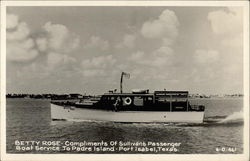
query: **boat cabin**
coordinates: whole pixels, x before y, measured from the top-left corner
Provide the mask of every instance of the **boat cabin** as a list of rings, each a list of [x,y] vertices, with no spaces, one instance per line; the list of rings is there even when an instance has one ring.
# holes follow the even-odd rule
[[[106,110],[125,111],[200,111],[204,110],[202,107],[198,106],[199,107],[191,106],[188,100],[188,91],[156,91],[153,93],[120,93],[107,93],[103,95],[102,96],[100,100],[97,104],[99,108],[109,108]]]

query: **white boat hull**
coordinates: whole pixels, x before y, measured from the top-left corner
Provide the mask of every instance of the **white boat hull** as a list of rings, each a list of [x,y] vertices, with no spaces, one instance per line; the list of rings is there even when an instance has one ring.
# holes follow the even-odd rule
[[[52,120],[85,120],[102,121],[123,122],[157,122],[178,123],[202,123],[203,121],[204,115],[204,111],[200,111],[198,112],[194,111],[180,112],[175,112],[153,111],[122,111],[114,112],[116,111],[99,110],[82,108],[68,107],[61,106],[53,104],[51,104],[51,116]]]

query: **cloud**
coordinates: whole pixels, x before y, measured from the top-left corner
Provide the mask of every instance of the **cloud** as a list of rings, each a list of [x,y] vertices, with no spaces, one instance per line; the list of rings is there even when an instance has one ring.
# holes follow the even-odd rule
[[[69,55],[73,52],[73,51],[79,47],[80,39],[76,34],[72,32],[65,26],[61,24],[52,24],[51,22],[47,22],[42,28],[43,29],[42,34],[41,34],[35,38],[36,45],[37,49],[40,53],[46,53],[43,55],[47,56],[47,68],[44,70],[51,71],[56,68],[58,70],[62,69],[62,66],[66,66],[71,63],[73,63],[77,60],[73,57]]]
[[[155,19],[148,21],[144,22],[141,29],[141,33],[144,38],[153,39],[154,42],[156,38],[157,39],[159,40],[163,43],[158,43],[156,47],[150,52],[144,52],[143,49],[134,53],[132,53],[128,60],[134,63],[134,64],[143,66],[143,72],[140,73],[147,72],[149,76],[149,80],[150,79],[152,79],[150,77],[156,77],[160,75],[165,78],[166,77],[165,70],[161,70],[167,68],[165,67],[170,68],[174,60],[173,58],[174,56],[174,51],[172,47],[178,35],[178,31],[179,21],[177,17],[173,11],[166,9],[161,13],[157,19]]]
[[[234,53],[234,57],[238,60],[239,53],[242,53],[243,45],[243,8],[241,7],[229,7],[223,10],[224,9],[222,9],[208,13],[207,17],[211,25],[212,30],[216,37],[219,42],[218,43],[218,47],[222,47],[221,48],[224,52],[220,54],[224,54],[227,53],[227,55],[230,55],[230,53]],[[226,58],[227,60],[230,56],[227,56]]]
[[[170,65],[172,61],[173,51],[170,47],[164,46],[162,46],[153,53],[152,64],[154,66],[158,67],[162,67],[166,65]]]
[[[12,29],[16,27],[17,27],[18,23],[18,16],[13,14],[7,14],[6,17],[6,28],[8,29]]]
[[[152,66],[152,62],[151,57],[148,57],[151,55],[147,55],[142,51],[138,51],[134,53],[133,52],[129,58],[128,56],[128,60],[132,62],[133,64],[138,65],[144,65],[145,67]]]
[[[33,59],[39,54],[37,50],[35,48],[35,44],[32,38],[30,38],[30,30],[27,24],[23,22],[19,22],[19,20],[18,16],[11,14],[7,14],[7,28],[6,35],[7,43],[6,48],[7,60],[10,61],[16,61],[25,62],[29,61]],[[8,30],[8,29],[12,29],[13,30]]]
[[[50,46],[52,49],[56,49],[57,50],[61,48],[61,47],[65,42],[65,41],[69,36],[69,32],[67,28],[63,25],[57,24],[51,24],[51,22],[47,22],[44,26],[45,27],[43,27],[48,34],[48,38]]]
[[[171,39],[172,39],[176,38],[178,34],[178,30],[179,22],[177,17],[173,11],[167,9],[162,12],[162,13],[157,19],[145,22],[142,27],[141,32],[144,37],[149,38],[160,38],[167,37]]]
[[[218,61],[219,59],[219,52],[215,50],[205,50],[200,49],[196,50],[194,54],[194,58],[197,63],[205,65],[214,63]]]
[[[116,62],[116,58],[115,60],[112,55],[107,55],[109,56],[102,56],[94,57],[91,59],[87,59],[82,61],[82,66],[86,68],[106,68],[107,66],[111,66]]]
[[[223,46],[229,47],[233,48],[231,47],[237,47],[242,48],[243,46],[243,34],[237,34],[237,35],[230,37],[225,37],[221,42]]]
[[[144,52],[140,51],[138,51],[134,53],[128,58],[131,60],[137,62],[138,60],[138,62],[143,59],[144,55],[145,56]]]
[[[229,7],[228,10],[220,10],[214,11],[209,13],[207,18],[210,21],[213,32],[217,34],[226,34],[237,33],[241,32],[243,28],[242,27],[243,20],[242,19],[242,11],[240,7]]]
[[[52,24],[51,22],[47,22],[43,27],[44,33],[38,37],[35,37],[31,35],[30,27],[24,22],[20,21],[18,16],[13,14],[7,14],[7,31],[6,35],[7,41],[7,59],[10,61],[17,61],[26,62],[35,59],[41,52],[49,54],[53,51],[55,53],[69,53],[73,50],[77,48],[79,44],[79,38],[74,34],[69,31],[66,26],[59,24]]]
[[[83,76],[88,77],[101,76],[105,75],[105,73],[106,71],[102,69],[89,69],[87,70],[83,70],[82,72]]]
[[[50,75],[56,72],[66,71],[68,69],[76,62],[75,58],[69,55],[72,51],[76,49],[79,45],[80,40],[78,36],[71,32],[66,26],[59,24],[53,24],[50,22],[45,23],[37,33],[32,32],[32,27],[20,20],[18,16],[13,14],[7,14],[7,28],[6,32],[7,44],[7,60],[11,62],[21,62],[26,64],[20,68],[21,73],[26,73],[28,70],[30,75],[34,75],[31,73],[39,73],[39,75],[35,74],[38,77],[42,77]]]
[[[26,23],[22,22],[18,24],[16,30],[14,31],[7,31],[6,36],[7,40],[13,40],[13,41],[17,40],[21,40],[25,39],[29,36],[30,30]]]
[[[27,40],[23,42],[7,43],[7,50],[6,55],[7,53],[7,59],[11,61],[16,61],[25,62],[33,59],[38,55],[38,51],[32,48],[33,47],[31,41],[29,42],[30,39]]]
[[[169,47],[165,46],[163,46],[161,47],[154,52],[153,55],[157,57],[165,57],[173,55],[173,49]]]
[[[97,36],[93,36],[89,39],[91,40],[85,45],[85,48],[100,48],[102,50],[107,50],[110,46],[109,42],[105,40],[104,40],[101,38]]]
[[[112,66],[118,61],[111,55],[105,55],[107,54],[109,54],[104,52],[106,52],[109,51],[110,45],[109,41],[105,40],[102,38],[98,36],[91,36],[87,43],[82,47],[85,49],[85,53],[90,53],[91,57],[92,58],[87,59],[83,59],[81,62],[81,68],[82,68],[81,72],[84,77],[93,77],[98,76],[96,77],[103,76],[101,77],[106,76],[107,73],[111,74]],[[106,54],[100,56],[99,57],[100,53],[105,53]]]
[[[37,38],[36,41],[37,46],[39,51],[44,52],[47,50],[48,46],[48,42],[46,38]]]
[[[170,46],[174,44],[175,40],[174,39],[164,38],[163,37],[162,44],[164,46]]]
[[[86,59],[82,61],[81,65],[84,69],[83,70],[83,75],[86,76],[94,76],[103,75],[115,64],[117,60],[111,55],[106,55],[108,56],[102,56],[94,57],[91,59]]]
[[[123,41],[116,45],[118,46],[115,47],[119,48],[123,48],[125,47],[128,48],[133,48],[135,45],[136,36],[128,34],[127,34],[123,37]]]
[[[159,46],[149,54],[149,53],[144,55],[142,59],[137,61],[137,63],[149,66],[154,69],[158,71],[156,75],[160,74],[160,72],[165,72],[161,70],[158,69],[168,66],[168,67],[173,64],[174,51],[172,47],[178,35],[179,20],[173,11],[166,9],[161,14],[158,18],[153,20],[147,21],[144,23],[141,29],[141,34],[146,38],[157,39],[161,40],[160,46]],[[140,53],[134,53],[131,58],[136,58],[139,56],[141,56]]]
[[[48,66],[50,69],[54,69],[54,68],[59,66],[64,65],[71,63],[75,63],[76,61],[76,59],[64,54],[54,53],[53,52],[48,55],[48,59],[47,64],[48,62]]]
[[[73,50],[77,48],[79,45],[80,40],[78,36],[77,36],[73,33],[70,32],[66,26],[59,24],[52,24],[51,22],[47,22],[43,27],[44,31],[45,29],[45,34],[43,37],[39,37],[37,40],[37,44],[39,49],[45,50],[47,47],[49,51],[50,50],[63,53],[69,53]]]
[[[172,49],[168,47],[163,46],[153,52],[152,54],[145,54],[144,52],[140,51],[138,51],[132,54],[131,55],[128,59],[129,60],[136,64],[145,65],[143,66],[161,68],[168,65],[172,65],[171,64],[173,57],[173,51]]]
[[[238,88],[241,89],[240,84],[242,84],[242,58],[243,36],[243,22],[242,7],[227,7],[229,8],[219,9],[208,13],[207,19],[210,24],[212,32],[215,42],[211,44],[216,44],[213,49],[208,50],[206,49],[199,49],[194,52],[193,59],[194,60],[193,67],[194,70],[190,72],[190,80],[194,80],[198,84],[206,85],[211,90],[215,90],[215,87],[221,87],[217,89],[220,90],[226,87],[228,91],[234,88],[232,82],[238,82]]]
[[[142,26],[141,31],[143,38],[151,39],[154,42],[156,38],[162,42],[157,44],[150,52],[144,52],[147,51],[142,49],[131,54],[128,58],[132,65],[133,69],[131,69],[132,73],[136,74],[138,78],[141,77],[146,81],[150,81],[156,79],[164,81],[169,81],[172,74],[175,70],[173,65],[175,61],[175,54],[172,46],[173,46],[178,35],[178,30],[179,22],[177,17],[173,11],[169,10],[164,10],[158,18],[150,21],[146,21]],[[172,72],[166,72],[166,69],[170,69],[168,70]],[[138,68],[139,70],[134,70]],[[147,73],[146,75],[145,77],[145,73]]]

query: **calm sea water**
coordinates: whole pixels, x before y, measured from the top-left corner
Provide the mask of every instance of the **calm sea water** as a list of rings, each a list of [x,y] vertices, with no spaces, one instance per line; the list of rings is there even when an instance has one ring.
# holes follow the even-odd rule
[[[87,141],[106,141],[108,142],[113,141],[148,142],[146,141],[173,143],[181,143],[181,145],[175,153],[186,154],[198,154],[233,153],[243,153],[243,115],[242,117],[243,102],[243,98],[232,98],[230,99],[204,99],[192,100],[192,102],[206,105],[205,118],[205,122],[201,124],[172,124],[152,123],[148,124],[140,123],[134,123],[130,124],[106,122],[100,122],[58,121],[51,121],[50,114],[50,105],[48,100],[20,99],[7,99],[6,113],[7,139],[7,153],[88,153],[86,152],[81,152],[71,151],[67,152],[39,151],[16,151],[15,140],[38,141],[50,140],[53,141],[74,141],[78,142]],[[216,151],[216,148],[231,148],[235,151]],[[107,152],[110,153],[132,153],[130,152],[119,152]],[[162,153],[168,153],[173,154],[173,152],[159,152]],[[97,152],[89,152],[92,153],[99,153]]]

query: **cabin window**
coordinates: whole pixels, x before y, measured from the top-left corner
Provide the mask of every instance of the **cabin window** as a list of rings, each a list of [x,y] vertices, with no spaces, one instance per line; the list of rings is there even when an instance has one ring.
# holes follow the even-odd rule
[[[102,95],[101,100],[107,100],[107,97],[103,96]]]
[[[172,111],[187,111],[187,102],[185,101],[175,101],[177,102],[172,102]]]
[[[156,99],[160,102],[168,102],[172,100],[171,96],[169,95],[163,95],[159,97],[156,97]]]
[[[143,98],[141,97],[134,97],[134,105],[137,106],[143,106]]]

